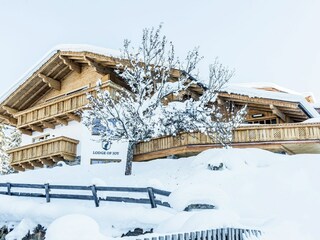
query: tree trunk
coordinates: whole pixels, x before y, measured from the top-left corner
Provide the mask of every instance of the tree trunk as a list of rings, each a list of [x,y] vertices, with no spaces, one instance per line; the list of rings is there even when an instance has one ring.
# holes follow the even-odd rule
[[[132,171],[132,166],[133,154],[134,148],[136,144],[137,143],[133,141],[129,141],[128,148],[126,164],[125,175],[131,175]]]

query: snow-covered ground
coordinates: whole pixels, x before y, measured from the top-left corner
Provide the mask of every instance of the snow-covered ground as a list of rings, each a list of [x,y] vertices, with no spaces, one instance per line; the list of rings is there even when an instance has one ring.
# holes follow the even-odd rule
[[[118,237],[129,230],[139,227],[145,230],[153,228],[155,234],[173,233],[224,227],[232,227],[260,229],[266,233],[265,238],[269,240],[282,239],[298,239],[311,240],[318,239],[318,217],[320,213],[320,155],[303,155],[287,156],[256,149],[214,149],[203,152],[194,157],[175,159],[164,159],[141,163],[133,163],[133,176],[124,176],[123,165],[115,163],[103,165],[79,166],[66,166],[49,169],[42,169],[4,176],[0,176],[0,182],[25,183],[38,183],[92,185],[145,187],[149,186],[173,192],[170,197],[162,199],[168,201],[173,208],[158,207],[152,210],[149,205],[101,202],[99,208],[95,207],[93,202],[78,200],[64,200],[52,199],[50,204],[43,199],[3,196],[0,196],[0,224],[13,224],[17,226],[13,232],[8,235],[7,239],[15,239],[25,235],[27,229],[32,228],[39,223],[48,227],[47,239],[89,239],[107,239],[111,237]],[[182,210],[191,203],[206,203],[215,205],[217,209],[186,212]],[[208,164],[218,166],[223,163],[224,168],[219,171],[208,170]],[[147,197],[142,194],[138,197]],[[73,237],[68,236],[69,232]]]

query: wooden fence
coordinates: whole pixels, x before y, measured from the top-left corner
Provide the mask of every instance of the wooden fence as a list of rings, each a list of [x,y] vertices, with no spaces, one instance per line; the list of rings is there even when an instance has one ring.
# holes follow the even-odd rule
[[[52,198],[63,199],[90,200],[94,201],[96,207],[100,207],[99,206],[100,201],[123,202],[129,203],[150,204],[152,208],[156,208],[158,205],[168,207],[170,207],[169,203],[156,199],[156,195],[164,196],[168,196],[172,193],[170,192],[150,187],[143,188],[121,187],[117,187],[95,186],[96,185],[88,186],[77,186],[61,185],[37,184],[11,183],[0,183],[0,194],[4,195],[13,196],[30,197],[34,197],[45,198],[48,203]],[[148,198],[137,198],[125,197],[113,196],[99,197],[97,192],[113,192],[136,193],[144,193],[148,194]],[[89,194],[55,193],[51,193],[50,194],[51,190],[66,190],[70,192],[75,191],[89,191]],[[26,189],[31,189],[31,191],[26,191],[22,192],[18,191],[13,191],[13,188]],[[38,189],[43,189],[42,194]],[[36,188],[38,192],[32,192]]]
[[[236,228],[222,228],[220,229],[216,229],[204,231],[198,231],[194,232],[186,233],[173,234],[169,235],[146,238],[139,238],[136,240],[237,240],[254,239],[258,239],[262,236],[262,232],[259,230],[240,229]]]

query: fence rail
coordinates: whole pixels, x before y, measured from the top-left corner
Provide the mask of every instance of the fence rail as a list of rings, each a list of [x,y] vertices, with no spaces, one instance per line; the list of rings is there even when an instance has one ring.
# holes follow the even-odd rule
[[[122,187],[118,187],[96,186],[95,185],[89,186],[62,185],[38,184],[12,183],[0,183],[0,194],[3,195],[13,196],[30,197],[34,197],[45,198],[48,203],[52,198],[63,199],[90,200],[94,201],[96,207],[99,207],[100,201],[120,202],[133,203],[146,204],[150,204],[152,208],[156,208],[158,205],[168,207],[170,207],[169,203],[156,199],[156,195],[159,195],[167,197],[172,193],[170,192],[150,187],[142,188]],[[113,196],[99,197],[97,192],[114,192],[137,193],[146,193],[148,196],[148,198],[137,198],[125,197]],[[86,194],[54,193],[50,193],[51,190],[58,190],[81,191],[89,191],[90,194],[84,195]],[[43,189],[45,192],[28,192],[12,191],[13,188],[26,189]]]
[[[262,236],[262,232],[259,230],[240,229],[236,228],[222,228],[220,229],[215,229],[203,231],[199,231],[187,233],[181,233],[162,236],[152,237],[148,238],[148,237],[142,239],[142,238],[136,240],[239,240],[254,239],[258,239]]]

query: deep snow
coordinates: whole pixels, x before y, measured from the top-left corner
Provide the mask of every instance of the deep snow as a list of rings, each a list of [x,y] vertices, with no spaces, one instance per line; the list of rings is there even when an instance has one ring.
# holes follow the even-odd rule
[[[320,164],[319,155],[301,155],[289,156],[277,154],[257,149],[213,149],[201,153],[194,157],[175,159],[164,159],[141,163],[133,163],[133,176],[124,176],[123,165],[115,163],[103,165],[56,167],[52,169],[41,169],[15,174],[0,177],[0,182],[68,184],[119,186],[132,186],[137,187],[150,186],[173,192],[169,198],[163,198],[171,203],[172,209],[161,207],[152,210],[149,205],[101,202],[100,207],[95,209],[93,201],[65,200],[52,199],[51,203],[46,203],[44,199],[0,196],[0,224],[21,224],[12,234],[16,236],[28,228],[32,228],[30,222],[35,224],[39,223],[48,227],[49,239],[54,239],[55,234],[59,234],[58,229],[69,228],[75,231],[83,231],[83,226],[88,224],[92,227],[91,236],[101,239],[112,237],[118,237],[123,233],[138,227],[145,229],[154,228],[154,234],[160,234],[198,230],[223,227],[233,227],[259,229],[264,231],[268,240],[281,239],[318,239],[317,227],[320,210],[320,178],[318,171]],[[207,203],[215,205],[218,209],[187,212],[181,211],[190,203]],[[208,164],[219,166],[222,162],[224,166],[223,170],[213,171],[208,169]],[[65,225],[73,219],[82,224]],[[87,239],[78,237],[73,238],[69,237],[65,239]],[[58,239],[64,239],[61,235],[57,235]]]

